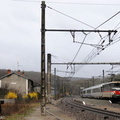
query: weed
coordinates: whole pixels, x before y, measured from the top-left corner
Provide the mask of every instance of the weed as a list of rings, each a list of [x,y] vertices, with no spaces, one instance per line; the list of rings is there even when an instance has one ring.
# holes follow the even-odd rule
[[[1,106],[3,107],[2,111],[2,115],[4,115],[6,119],[4,120],[24,120],[23,117],[26,116],[34,111],[34,109],[33,108],[39,105],[38,104],[38,103],[31,102],[33,103],[25,104],[27,103],[23,103],[19,104],[21,103],[17,104],[8,104]]]

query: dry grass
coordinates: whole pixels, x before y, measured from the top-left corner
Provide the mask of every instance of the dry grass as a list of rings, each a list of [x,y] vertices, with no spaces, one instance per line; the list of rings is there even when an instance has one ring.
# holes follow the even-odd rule
[[[2,115],[9,115],[17,113],[19,113],[19,114],[25,111],[25,109],[29,109],[30,106],[27,104],[3,104],[2,107]]]
[[[22,117],[27,115],[28,114],[34,110],[31,108],[35,108],[33,107],[38,106],[39,102],[31,102],[33,103],[29,102],[31,103],[23,103],[9,104],[3,104],[2,107],[2,111],[0,115],[1,116],[5,116],[6,119],[4,120],[17,120],[15,119],[19,120],[22,120]]]

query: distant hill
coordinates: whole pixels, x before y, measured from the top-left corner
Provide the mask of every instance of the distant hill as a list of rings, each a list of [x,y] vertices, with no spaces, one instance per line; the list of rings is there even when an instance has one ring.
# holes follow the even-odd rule
[[[39,72],[29,71],[25,71],[24,74],[24,76],[34,81],[35,82],[39,83],[40,85],[41,73]]]
[[[3,75],[7,74],[7,70],[5,69],[0,69],[0,77],[5,76]]]
[[[74,77],[70,79],[72,80],[71,81],[83,80],[87,80],[91,78],[86,78],[78,77]]]
[[[35,82],[40,84],[41,77],[41,73],[40,72],[28,71],[24,71],[24,76],[34,81]],[[69,80],[73,81],[84,80],[86,80],[89,78],[84,78],[74,77]],[[7,74],[7,70],[5,69],[0,69],[0,77],[6,75]],[[66,78],[59,77],[61,78],[58,78],[63,80],[64,79],[65,80],[70,79],[66,77]],[[52,76],[51,79],[54,80],[54,75],[50,75]],[[11,71],[14,72],[18,72],[16,71]],[[22,70],[21,73],[23,72]],[[46,77],[46,79],[47,79],[47,78]]]

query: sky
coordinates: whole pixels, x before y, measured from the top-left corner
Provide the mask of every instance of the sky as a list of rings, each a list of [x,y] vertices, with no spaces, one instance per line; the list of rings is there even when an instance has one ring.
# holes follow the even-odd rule
[[[120,49],[120,33],[120,12],[120,1],[118,0],[65,0],[46,0],[46,10],[45,8],[46,15],[46,19],[45,23],[46,29],[56,29],[79,30],[117,30],[117,34],[111,33],[110,40],[109,39],[108,32],[62,32],[46,32],[45,40],[46,42],[46,57],[49,52],[52,56],[52,63],[66,63],[70,62],[74,63],[81,62],[120,62],[120,57],[119,53]],[[41,22],[41,0],[0,0],[0,59],[0,69],[5,69],[31,71],[35,71],[40,72],[41,68]],[[105,70],[105,76],[114,71],[118,74],[120,69],[119,65],[115,66],[107,65],[87,65],[83,66],[79,65],[52,65],[52,74],[54,74],[54,67],[57,71],[56,74],[63,77],[89,77],[102,75],[102,71]],[[74,40],[72,35],[75,36]]]

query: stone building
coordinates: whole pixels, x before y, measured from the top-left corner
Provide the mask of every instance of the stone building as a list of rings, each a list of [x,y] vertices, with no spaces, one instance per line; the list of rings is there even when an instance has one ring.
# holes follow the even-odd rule
[[[34,82],[32,80],[25,77],[24,74],[20,73],[20,71],[16,72],[11,72],[11,70],[8,70],[7,74],[1,77],[0,78],[0,88],[4,88],[14,91],[16,91],[22,95],[28,94],[28,92],[32,92],[34,88],[33,89],[34,85],[33,87]]]

